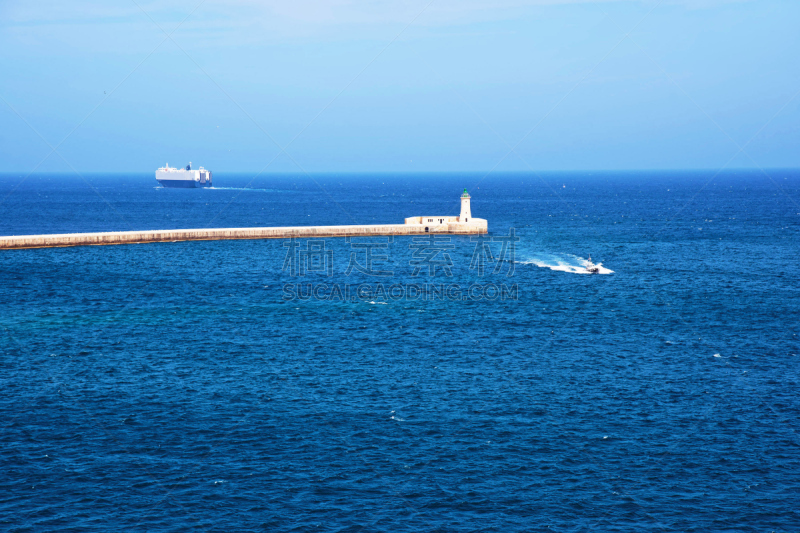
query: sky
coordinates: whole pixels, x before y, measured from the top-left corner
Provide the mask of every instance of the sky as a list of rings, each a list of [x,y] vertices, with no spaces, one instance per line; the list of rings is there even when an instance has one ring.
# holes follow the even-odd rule
[[[218,172],[365,172],[775,168],[800,167],[800,2],[764,0],[367,0],[268,0],[108,1],[0,0],[0,172],[143,172],[192,162]]]

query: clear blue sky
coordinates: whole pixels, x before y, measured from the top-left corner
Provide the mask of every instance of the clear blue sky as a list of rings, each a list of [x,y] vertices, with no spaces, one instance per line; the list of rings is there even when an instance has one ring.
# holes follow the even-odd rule
[[[0,107],[0,171],[70,171],[67,163],[48,148],[61,142],[57,152],[78,171],[151,171],[167,162],[176,166],[191,161],[216,171],[262,171],[289,171],[443,171],[708,168],[733,167],[800,167],[800,2],[763,0],[563,1],[558,0],[256,1],[54,1],[2,0],[0,4]]]

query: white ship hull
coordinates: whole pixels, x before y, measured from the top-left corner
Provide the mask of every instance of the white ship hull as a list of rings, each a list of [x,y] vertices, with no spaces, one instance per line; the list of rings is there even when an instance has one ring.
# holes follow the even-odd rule
[[[191,188],[212,187],[212,172],[201,167],[197,170],[191,169],[191,162],[186,169],[182,169],[172,168],[168,166],[158,169],[155,176],[157,181],[164,187],[173,188]]]

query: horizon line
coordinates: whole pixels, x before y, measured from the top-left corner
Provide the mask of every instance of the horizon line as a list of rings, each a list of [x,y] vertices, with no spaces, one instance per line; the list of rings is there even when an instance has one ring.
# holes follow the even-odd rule
[[[539,173],[601,173],[618,172],[622,173],[647,172],[732,172],[751,171],[755,172],[778,171],[800,171],[800,167],[738,167],[718,169],[713,167],[685,168],[634,168],[612,169],[553,169],[531,170],[492,170],[488,171],[480,170],[359,170],[355,171],[345,170],[307,171],[279,171],[261,172],[257,170],[240,170],[222,171],[207,169],[215,173],[234,174],[281,175],[296,175],[300,176],[311,175],[334,174],[366,175],[383,174],[483,174],[487,176],[493,174],[530,174],[535,175]],[[98,174],[111,175],[134,175],[154,173],[156,170],[135,170],[129,171],[107,170],[97,170],[78,172],[70,170],[58,171],[39,171],[33,172],[18,170],[0,170],[0,175],[19,174],[32,176],[37,175],[94,175]]]

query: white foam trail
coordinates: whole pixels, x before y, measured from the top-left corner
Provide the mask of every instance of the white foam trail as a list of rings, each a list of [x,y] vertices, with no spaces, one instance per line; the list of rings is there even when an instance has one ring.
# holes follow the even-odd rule
[[[576,274],[590,274],[586,269],[589,260],[572,255],[560,254],[538,254],[528,259],[514,261],[519,264],[532,264],[538,267],[547,268],[552,270]],[[600,268],[597,274],[602,274],[607,275],[615,272],[602,266],[601,262],[594,265]]]
[[[276,190],[270,189],[247,188],[233,187],[215,187],[208,187],[190,188],[197,190],[197,189],[208,190],[230,190],[237,191],[260,192],[267,192],[274,193],[281,192]],[[166,187],[159,185],[152,187],[155,189],[165,190],[168,189],[180,189],[178,188]]]
[[[216,187],[212,186],[205,189],[212,190],[232,190],[239,191],[260,192],[278,192],[278,191],[271,189],[250,188],[238,187]]]

